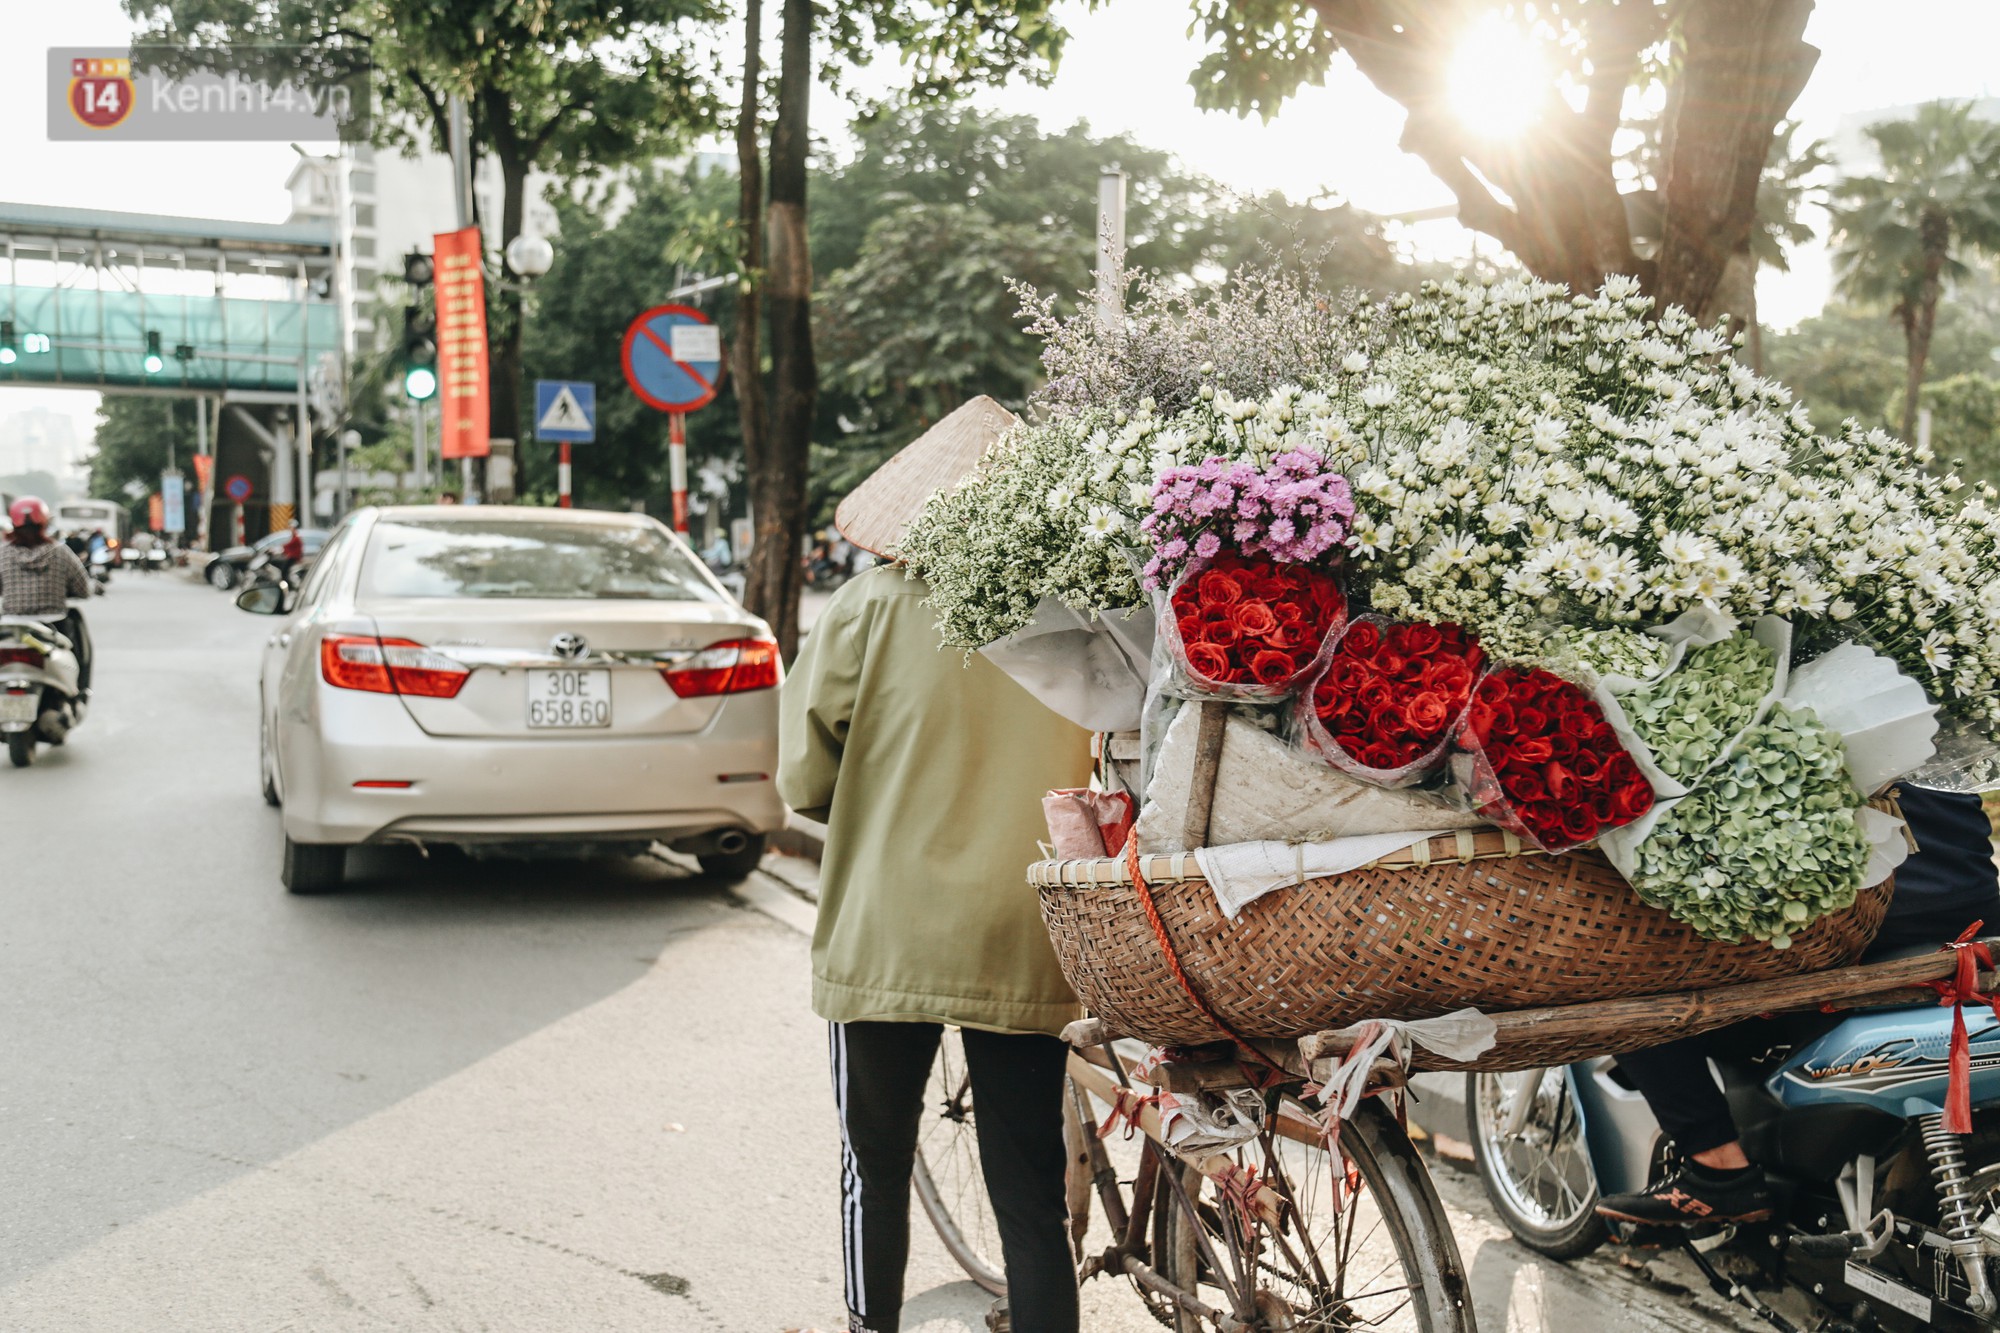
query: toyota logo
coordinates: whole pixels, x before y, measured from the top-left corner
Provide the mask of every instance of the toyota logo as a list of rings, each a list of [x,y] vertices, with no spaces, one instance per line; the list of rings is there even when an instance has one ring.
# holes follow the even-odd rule
[[[550,647],[555,655],[564,660],[574,661],[584,656],[588,650],[588,644],[584,637],[576,633],[566,632],[557,635],[551,640]]]

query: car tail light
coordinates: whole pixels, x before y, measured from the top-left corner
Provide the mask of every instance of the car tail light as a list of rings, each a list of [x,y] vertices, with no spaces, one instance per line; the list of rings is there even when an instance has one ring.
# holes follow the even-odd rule
[[[0,666],[19,665],[40,669],[45,665],[46,657],[42,651],[33,647],[0,647]]]
[[[457,694],[470,675],[469,669],[452,658],[409,640],[368,636],[328,635],[321,643],[322,674],[326,682],[338,688],[426,697],[452,698]]]
[[[722,641],[703,649],[674,666],[663,669],[662,675],[678,697],[685,698],[705,697],[776,687],[780,681],[779,645],[774,640],[757,638]]]

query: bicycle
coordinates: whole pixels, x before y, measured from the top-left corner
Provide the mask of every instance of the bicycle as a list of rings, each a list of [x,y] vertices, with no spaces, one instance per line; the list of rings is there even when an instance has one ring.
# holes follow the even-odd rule
[[[1317,1112],[1304,1100],[1305,1073],[1220,1060],[1181,1068],[1163,1081],[1186,1088],[1264,1087],[1264,1120],[1254,1137],[1232,1148],[1179,1152],[1167,1146],[1152,1089],[1132,1079],[1133,1044],[1105,1042],[1074,1047],[1065,1088],[1065,1126],[1070,1155],[1071,1231],[1080,1284],[1101,1276],[1124,1277],[1157,1320],[1177,1333],[1269,1333],[1367,1328],[1429,1333],[1475,1333],[1465,1269],[1438,1196],[1414,1147],[1381,1097],[1369,1097],[1341,1126],[1339,1143],[1346,1166],[1338,1192]],[[1006,1294],[997,1237],[980,1172],[970,1085],[956,1031],[947,1031],[928,1091],[914,1180],[920,1202],[949,1251],[976,1284],[996,1295]],[[1090,1247],[1092,1197],[1106,1244]]]

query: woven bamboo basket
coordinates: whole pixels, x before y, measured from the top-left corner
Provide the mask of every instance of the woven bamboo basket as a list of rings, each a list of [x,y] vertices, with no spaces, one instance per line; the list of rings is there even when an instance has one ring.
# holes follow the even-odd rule
[[[1548,856],[1526,849],[1508,833],[1442,836],[1344,875],[1311,879],[1266,895],[1247,906],[1233,924],[1224,917],[1192,853],[1134,858],[1157,913],[1157,930],[1126,860],[1044,861],[1029,869],[1062,968],[1080,999],[1113,1033],[1163,1044],[1201,1043],[1229,1037],[1292,1038],[1371,1018],[1419,1018],[1470,1006],[1496,1012],[1714,988],[1846,966],[1857,959],[1882,924],[1893,881],[1865,890],[1851,908],[1814,922],[1781,951],[1760,942],[1718,945],[1639,900],[1611,864],[1593,849]]]

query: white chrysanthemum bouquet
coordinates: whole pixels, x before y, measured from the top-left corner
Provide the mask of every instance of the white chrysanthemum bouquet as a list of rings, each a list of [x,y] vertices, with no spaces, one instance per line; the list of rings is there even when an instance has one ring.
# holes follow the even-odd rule
[[[1588,689],[1644,685],[1625,742],[1648,767],[1661,800],[1696,794],[1719,772],[1732,783],[1783,768],[1763,757],[1813,730],[1790,713],[1747,720],[1742,701],[1724,695],[1755,655],[1747,646],[1668,654],[1649,631],[1697,611],[1725,626],[1782,617],[1799,663],[1846,642],[1876,649],[1922,687],[1947,722],[1948,786],[1997,785],[1991,738],[2000,722],[2000,529],[1991,492],[1930,471],[1923,451],[1850,422],[1822,435],[1787,391],[1734,361],[1729,336],[1672,308],[1656,315],[1633,281],[1614,278],[1595,296],[1531,281],[1430,283],[1381,307],[1305,307],[1306,293],[1265,281],[1243,319],[1281,329],[1262,365],[1194,365],[1158,320],[1094,335],[1066,325],[1059,338],[1068,392],[1000,443],[970,483],[932,505],[905,539],[904,558],[929,584],[947,642],[970,650],[1023,628],[1048,597],[1083,613],[1130,607],[1143,599],[1135,567],[1162,560],[1156,515],[1177,502],[1158,482],[1210,464],[1264,469],[1306,455],[1343,481],[1354,510],[1331,554],[1352,613],[1464,627],[1496,663],[1551,671]],[[1786,906],[1771,915],[1738,902],[1718,913],[1705,895],[1682,919],[1776,939],[1796,924],[1801,902],[1833,903],[1854,854],[1816,873],[1836,888],[1802,896],[1731,889]],[[1729,840],[1748,798],[1708,794],[1650,825],[1686,837]],[[1678,863],[1655,848],[1645,862],[1654,900],[1673,907]],[[1814,789],[1814,811],[1859,807],[1868,793]],[[1106,365],[1078,373],[1093,335]],[[1833,771],[1817,751],[1795,758],[1817,775]],[[1712,717],[1682,697],[1714,692]],[[1730,866],[1763,866],[1770,855],[1744,852]],[[1759,826],[1759,849],[1791,846]],[[1653,679],[1669,669],[1695,673],[1677,685]],[[1725,744],[1760,726],[1749,752]],[[1650,739],[1669,771],[1651,766]]]

